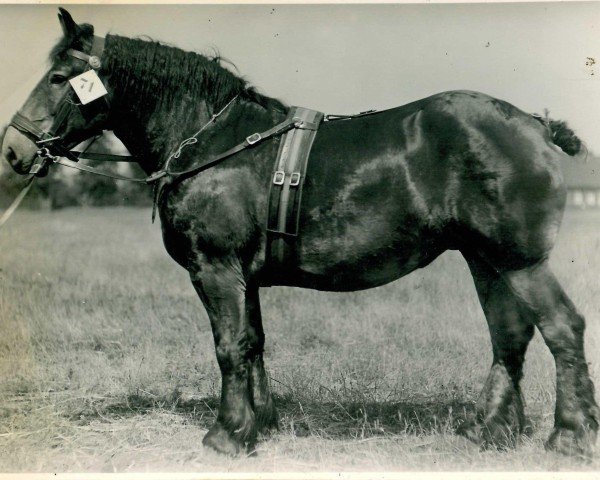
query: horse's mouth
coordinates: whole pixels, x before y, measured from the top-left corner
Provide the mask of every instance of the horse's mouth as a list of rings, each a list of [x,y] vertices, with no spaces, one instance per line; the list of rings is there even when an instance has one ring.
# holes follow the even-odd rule
[[[32,167],[34,162],[33,158],[27,161],[19,160],[16,154],[12,148],[9,147],[2,151],[2,155],[11,167],[16,174],[25,175],[29,173]]]
[[[8,163],[15,172],[22,175],[28,174],[32,167],[36,156],[37,146],[19,132],[13,128],[4,128],[0,137],[1,143],[1,157],[8,162]]]

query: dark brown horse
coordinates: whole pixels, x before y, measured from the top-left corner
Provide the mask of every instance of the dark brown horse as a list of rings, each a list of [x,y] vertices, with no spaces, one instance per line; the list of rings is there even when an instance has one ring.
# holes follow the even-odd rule
[[[525,351],[537,326],[555,359],[557,375],[555,427],[547,446],[561,451],[590,454],[595,442],[599,415],[583,349],[584,321],[549,269],[548,258],[559,228],[566,199],[560,164],[568,159],[542,123],[507,103],[479,93],[458,91],[443,93],[404,106],[357,119],[323,123],[314,142],[304,188],[299,236],[293,261],[275,276],[278,284],[333,291],[366,289],[384,284],[425,266],[447,249],[458,249],[468,262],[489,326],[493,347],[493,363],[474,415],[461,426],[461,433],[483,445],[510,445],[526,426],[520,384]],[[149,173],[156,172],[184,138],[190,137],[218,111],[229,105],[170,166],[179,169],[201,164],[235,145],[254,132],[265,131],[285,119],[289,107],[260,94],[213,59],[148,41],[106,36],[98,73],[109,92],[98,107],[62,108],[72,92],[68,80],[89,68],[87,57],[95,44],[92,25],[77,25],[63,9],[60,18],[65,36],[51,52],[52,66],[19,112],[35,127],[61,137],[67,149],[101,129],[112,129]],[[245,149],[214,168],[167,187],[158,208],[167,251],[188,273],[210,317],[222,379],[222,396],[217,420],[204,439],[205,444],[219,451],[234,454],[254,446],[258,431],[277,426],[277,417],[263,364],[264,337],[259,302],[259,287],[275,278],[265,267],[267,195],[280,136]],[[17,172],[26,174],[33,164],[38,147],[23,130],[12,127],[6,132],[1,153]],[[578,142],[570,136],[559,142],[567,151],[567,142]],[[63,121],[54,129],[59,112]]]

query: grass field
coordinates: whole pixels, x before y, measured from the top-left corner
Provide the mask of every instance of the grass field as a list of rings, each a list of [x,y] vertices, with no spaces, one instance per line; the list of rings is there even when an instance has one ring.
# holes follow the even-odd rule
[[[259,444],[257,457],[236,459],[223,457],[202,448],[201,439],[215,417],[220,382],[208,320],[185,272],[168,257],[162,246],[159,227],[150,223],[150,211],[134,209],[81,209],[56,212],[18,212],[0,235],[0,471],[236,471],[493,470],[600,469],[600,459],[586,464],[544,451],[543,444],[551,429],[554,406],[554,362],[537,333],[527,355],[524,392],[535,433],[514,451],[484,451],[454,434],[455,428],[471,409],[491,365],[491,347],[487,329],[466,264],[456,252],[446,253],[427,268],[382,288],[349,294],[332,294],[289,288],[272,288],[261,291],[267,343],[266,359],[280,414],[280,432]],[[600,213],[589,211],[568,211],[551,263],[559,279],[587,320],[586,347],[594,382],[600,385],[600,284]]]

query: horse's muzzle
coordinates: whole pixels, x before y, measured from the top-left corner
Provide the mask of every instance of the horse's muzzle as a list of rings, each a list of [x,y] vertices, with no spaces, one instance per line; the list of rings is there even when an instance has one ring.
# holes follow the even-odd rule
[[[4,133],[1,146],[1,152],[2,158],[6,160],[17,174],[28,174],[33,164],[38,148],[32,141],[13,127],[8,127]]]

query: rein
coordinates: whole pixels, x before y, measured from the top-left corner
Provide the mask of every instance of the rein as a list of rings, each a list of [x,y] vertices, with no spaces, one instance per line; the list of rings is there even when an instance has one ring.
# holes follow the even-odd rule
[[[28,180],[25,186],[2,215],[0,218],[0,228],[4,225],[16,210],[31,188],[33,184],[34,179],[37,178],[33,174]]]
[[[54,155],[49,148],[43,147],[37,152],[39,156],[53,163],[94,174],[116,179],[140,183],[152,184],[164,177],[169,177],[172,183],[189,178],[220,163],[224,160],[242,151],[295,128],[302,129],[312,129],[313,125],[296,118],[286,120],[263,132],[250,135],[242,142],[202,164],[183,171],[172,171],[168,168],[172,159],[179,158],[184,148],[197,142],[197,135],[217,119],[237,97],[233,98],[220,112],[212,116],[210,120],[197,132],[193,136],[182,141],[176,151],[171,154],[161,169],[146,177],[129,177],[100,171],[92,166],[76,163],[81,158],[76,156],[69,150],[69,157],[60,155]],[[102,160],[101,156],[96,159]]]

